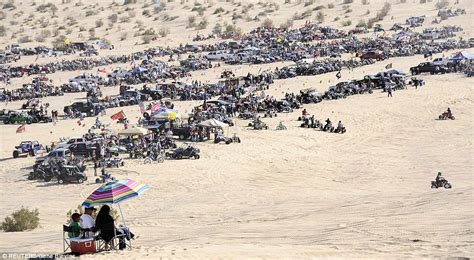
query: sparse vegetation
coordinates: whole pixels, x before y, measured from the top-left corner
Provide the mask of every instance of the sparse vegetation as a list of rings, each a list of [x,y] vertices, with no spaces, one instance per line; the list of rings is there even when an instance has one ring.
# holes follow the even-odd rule
[[[387,15],[389,12],[391,8],[391,4],[387,2],[386,2],[382,8],[378,13],[377,12],[376,18],[378,21],[382,21]]]
[[[162,37],[166,37],[170,32],[169,28],[163,27],[164,28],[160,28],[158,34]]]
[[[104,22],[103,23],[102,19],[98,19],[100,20],[96,20],[95,23],[96,27],[98,28],[103,26]]]
[[[437,2],[435,6],[438,10],[443,9],[449,6],[449,1],[447,0],[441,0]]]
[[[23,36],[19,38],[18,41],[20,43],[25,43],[32,42],[32,38],[31,40],[30,36]]]
[[[220,23],[216,23],[216,24],[213,28],[212,33],[213,33],[217,35],[223,34],[222,33],[222,25]]]
[[[353,0],[343,0],[343,4],[352,4],[353,2]]]
[[[324,18],[324,13],[321,11],[319,11],[316,16],[316,19],[320,24],[324,22],[325,16]]]
[[[365,20],[363,19],[361,19],[356,26],[358,28],[367,28],[367,24]]]
[[[361,3],[364,5],[368,5],[369,4],[369,0],[361,0]]]
[[[267,18],[262,22],[261,26],[265,28],[272,28],[274,27],[273,22],[270,18]]]
[[[108,16],[108,20],[112,23],[117,23],[118,19],[118,15],[114,13],[115,14],[110,14],[112,15]]]
[[[205,18],[201,21],[200,21],[196,28],[199,30],[202,30],[207,28],[208,22],[206,18]]]
[[[194,16],[189,16],[187,22],[187,28],[191,28],[195,27],[196,17]]]
[[[5,26],[1,25],[0,26],[0,37],[5,37],[6,35],[7,30],[6,30]]]
[[[331,9],[335,7],[336,6],[332,3],[329,3],[328,5],[328,9]]]
[[[1,229],[5,232],[17,232],[31,230],[36,229],[39,225],[39,213],[38,209],[32,210],[25,208],[21,208],[21,209],[12,213],[11,216],[7,216],[1,224]]]
[[[349,26],[353,23],[352,22],[351,20],[348,20],[341,22],[341,25],[345,27]]]

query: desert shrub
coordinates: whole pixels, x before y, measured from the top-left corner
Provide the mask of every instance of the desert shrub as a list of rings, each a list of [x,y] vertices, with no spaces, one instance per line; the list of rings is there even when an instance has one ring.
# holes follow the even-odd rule
[[[400,0],[400,4],[401,2],[402,4],[407,2],[407,0]]]
[[[102,27],[104,23],[101,19],[97,20],[96,19],[95,24],[97,28],[99,27]]]
[[[146,30],[141,34],[144,35],[153,36],[157,34],[155,33],[154,29],[150,28]]]
[[[137,0],[124,0],[124,4],[123,2],[124,5],[133,4],[137,3]]]
[[[120,22],[122,23],[126,23],[130,22],[131,18],[127,16],[123,16],[119,18]]]
[[[348,8],[345,12],[345,14],[352,12],[352,9]]]
[[[351,20],[347,20],[342,22],[341,21],[341,25],[345,27],[348,26],[349,26],[353,23],[352,22]]]
[[[288,29],[292,27],[293,25],[293,21],[292,19],[288,19],[287,21],[280,25],[280,28],[284,29]]]
[[[438,10],[443,9],[449,6],[449,1],[447,0],[441,0],[437,2],[435,6]]]
[[[128,37],[128,33],[127,32],[123,32],[120,36],[120,40],[123,41],[127,39]]]
[[[267,18],[262,22],[261,26],[265,28],[272,28],[274,27],[273,22],[270,18]]]
[[[305,0],[304,7],[306,7],[312,5],[315,3],[315,0],[307,0],[306,2]]]
[[[329,3],[328,5],[328,9],[331,9],[335,7],[336,6],[332,3]]]
[[[368,5],[369,3],[369,1],[367,0],[361,0],[361,3],[364,5]]]
[[[353,0],[343,0],[343,4],[349,4],[353,3]]]
[[[169,28],[163,27],[161,29],[160,27],[158,34],[162,37],[166,37],[170,32]]]
[[[317,11],[321,10],[326,9],[326,6],[322,5],[320,5],[316,6],[314,9],[313,7],[313,11]]]
[[[377,18],[370,18],[367,23],[367,28],[373,28],[374,24],[377,22]]]
[[[14,1],[11,0],[6,3],[4,4],[3,5],[2,9],[16,9],[16,6],[14,5]]]
[[[335,17],[333,21],[339,21],[340,19],[340,17]]]
[[[213,13],[213,14],[217,14],[221,13],[225,11],[222,7],[217,7],[219,8],[216,8],[214,12]]]
[[[117,23],[118,19],[118,15],[114,13],[115,14],[110,14],[112,15],[108,16],[108,20],[112,23]]]
[[[217,24],[213,27],[212,32],[213,33],[217,35],[223,34],[222,33],[222,25],[219,23],[215,23]]]
[[[143,42],[143,44],[148,44],[152,41],[155,36],[149,35],[143,35],[141,38]]]
[[[39,226],[39,213],[38,209],[32,210],[25,208],[21,208],[21,209],[12,213],[11,216],[7,216],[1,224],[1,229],[6,232],[16,232],[29,230],[33,230]]]
[[[376,17],[378,20],[378,21],[382,21],[387,15],[391,8],[391,4],[387,2],[386,2],[382,8],[377,14]]]
[[[25,43],[32,42],[32,38],[31,40],[30,36],[23,36],[19,38],[18,41],[20,43]]]
[[[439,17],[440,17],[441,20],[447,20],[448,18],[448,16],[446,12],[442,12]]]
[[[4,11],[0,11],[0,20],[4,20],[6,17],[6,13]]]
[[[150,16],[151,15],[150,10],[146,9],[144,11],[143,9],[142,15],[145,16]]]
[[[195,26],[196,18],[195,16],[189,16],[187,22],[187,27],[190,28]]]
[[[367,28],[367,24],[365,20],[364,19],[360,19],[356,26],[356,27],[361,28]]]
[[[200,21],[196,28],[199,30],[202,30],[207,28],[208,22],[206,18],[205,18],[201,21]]]
[[[324,15],[324,13],[320,11],[319,11],[316,16],[316,21],[317,19],[318,23],[323,23],[325,18]]]
[[[7,31],[5,27],[6,26],[0,25],[0,37],[5,37],[6,35],[6,31]]]

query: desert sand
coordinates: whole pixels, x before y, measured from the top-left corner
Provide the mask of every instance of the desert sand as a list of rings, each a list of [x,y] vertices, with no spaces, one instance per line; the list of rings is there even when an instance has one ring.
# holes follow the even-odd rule
[[[398,258],[474,257],[474,213],[473,80],[460,73],[440,75],[421,75],[427,86],[394,92],[393,99],[378,90],[374,94],[352,96],[345,99],[305,105],[306,110],[320,119],[342,120],[349,131],[342,136],[298,127],[300,110],[265,120],[273,130],[281,120],[289,127],[287,131],[256,131],[246,128],[247,121],[237,120],[237,125],[230,128],[230,134],[237,133],[242,140],[241,144],[230,145],[207,143],[198,143],[201,153],[201,160],[166,161],[162,164],[144,165],[142,161],[125,159],[125,167],[111,171],[117,177],[128,177],[151,186],[142,196],[121,203],[128,226],[140,237],[133,242],[133,251],[109,252],[85,256],[89,258],[143,259],[174,258],[209,259],[283,258],[287,259],[326,258]],[[60,253],[62,249],[61,225],[66,221],[66,211],[76,208],[97,187],[92,178],[85,184],[62,185],[25,180],[35,158],[11,159],[12,148],[23,140],[35,140],[48,144],[62,137],[81,136],[96,118],[85,118],[86,128],[78,127],[75,120],[62,120],[57,123],[27,125],[25,133],[15,134],[16,125],[0,125],[0,203],[2,219],[21,206],[40,209],[41,227],[32,231],[0,234],[0,252]],[[139,37],[121,41],[112,33],[108,35],[117,48],[100,54],[125,53],[156,45],[187,43],[196,31],[184,28],[190,9],[181,10],[179,1],[167,3],[168,13],[180,16],[177,20],[162,24],[171,30],[168,36],[148,45],[135,45]],[[316,76],[277,80],[266,93],[281,99],[285,92],[293,92],[310,85],[322,92],[336,82],[335,72]],[[408,73],[409,68],[425,60],[422,56],[394,58],[350,71],[343,69],[340,81],[360,78],[383,70],[388,63]],[[388,27],[413,15],[435,15],[434,1],[423,5],[410,0],[405,5],[392,1],[392,10],[382,24]],[[279,64],[227,66],[192,73],[192,79],[216,81],[224,68],[232,69],[237,75],[285,66]],[[458,24],[464,27],[463,37],[472,37],[473,3],[469,0],[461,1],[461,6],[466,9],[467,15],[450,18],[444,24]],[[304,10],[303,5],[277,3],[280,9],[268,15],[277,26],[290,18],[296,10]],[[357,0],[351,6],[352,29],[368,8],[373,14],[385,2],[372,0],[370,5],[363,5]],[[84,97],[84,92],[42,99],[60,112],[64,106]],[[119,129],[109,116],[122,109],[133,122],[140,116],[138,106],[109,109],[100,119]],[[432,190],[429,183],[440,170],[453,185],[452,190]],[[231,2],[212,1],[214,7],[208,8],[209,32],[215,22],[229,18],[225,14],[220,18],[210,14],[219,6],[232,10]],[[342,27],[333,17],[342,15],[342,1],[336,1],[334,9],[325,9],[327,24]],[[47,76],[57,85],[80,72],[56,72]],[[106,20],[110,13],[108,9],[91,18],[80,15],[79,24],[93,24],[96,17]],[[184,114],[201,101],[178,101],[174,104]],[[457,118],[453,121],[435,120],[449,106]],[[35,12],[27,0],[17,6],[25,15]],[[238,22],[245,33],[261,22]],[[15,88],[31,79],[24,77],[2,87]],[[69,10],[55,14],[62,20],[78,8],[70,4]],[[23,101],[0,104],[0,108],[18,108]],[[133,5],[137,16],[141,17],[143,1]],[[118,94],[118,87],[105,88],[105,94]],[[15,41],[4,36],[0,41],[4,46]],[[25,33],[38,31],[24,24]],[[47,57],[38,59],[38,63],[55,59]],[[123,30],[133,27],[131,23],[121,25]],[[317,0],[313,6],[328,3]],[[256,7],[250,11],[257,14],[260,10]],[[93,171],[89,166],[88,175],[93,177]],[[20,25],[8,26],[10,31]],[[104,1],[100,5],[106,6],[111,2]]]

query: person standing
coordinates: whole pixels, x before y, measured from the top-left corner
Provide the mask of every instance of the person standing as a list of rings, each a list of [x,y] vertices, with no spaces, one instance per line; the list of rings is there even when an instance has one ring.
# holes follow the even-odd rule
[[[388,97],[392,97],[392,85],[390,84],[389,83],[387,89],[388,95]]]

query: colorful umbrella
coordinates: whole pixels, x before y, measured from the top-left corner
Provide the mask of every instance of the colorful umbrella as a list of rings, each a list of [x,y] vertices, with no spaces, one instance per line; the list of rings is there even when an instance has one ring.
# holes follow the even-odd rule
[[[140,184],[128,178],[123,178],[125,179],[120,179],[109,182],[103,185],[94,191],[82,204],[84,207],[89,207],[97,205],[110,204],[115,204],[127,199],[134,197],[139,195],[146,190],[149,189],[149,185]]]
[[[139,195],[149,188],[149,185],[139,184],[132,180],[127,178],[123,178],[109,182],[96,189],[82,204],[83,206],[87,207],[91,207],[96,205],[111,204],[118,204],[119,209],[122,219],[124,226],[126,227],[125,220],[119,202]],[[128,232],[127,236],[131,235]]]

